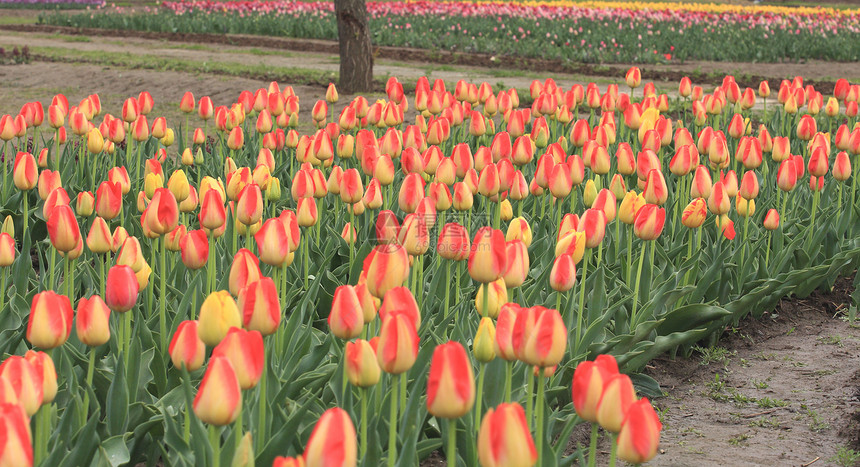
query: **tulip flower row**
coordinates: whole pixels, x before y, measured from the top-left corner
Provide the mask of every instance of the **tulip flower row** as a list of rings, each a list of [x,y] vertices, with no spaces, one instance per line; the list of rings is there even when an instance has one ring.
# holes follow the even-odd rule
[[[80,9],[92,7],[96,8],[105,6],[106,2],[103,0],[0,0],[0,8],[39,8],[62,9]]]
[[[805,295],[859,265],[857,174],[860,134],[857,116],[860,87],[840,78],[832,92],[804,85],[802,78],[783,81],[773,96],[767,83],[743,90],[730,75],[712,93],[681,79],[674,108],[634,67],[625,75],[626,93],[617,85],[562,88],[553,79],[531,83],[531,107],[521,106],[517,90],[494,91],[490,84],[421,79],[409,94],[395,77],[386,83],[386,98],[372,102],[359,95],[344,105],[333,84],[313,106],[301,105],[292,88],[275,83],[222,104],[188,93],[176,104],[184,121],[171,127],[148,91],[126,99],[113,116],[95,93],[73,105],[64,94],[26,104],[17,114],[0,115],[0,143],[12,170],[0,182],[0,203],[11,212],[0,230],[0,308],[8,318],[0,328],[0,346],[13,362],[40,359],[25,386],[13,375],[4,420],[19,433],[0,454],[16,465],[78,464],[110,450],[131,461],[173,464],[412,465],[440,449],[453,464],[505,466],[561,463],[573,427],[584,420],[609,432],[615,457],[637,464],[657,452],[660,424],[645,397],[658,396],[653,379],[635,372],[662,352],[686,352],[700,340],[713,339],[732,321],[766,309],[787,294]],[[596,462],[594,449],[575,452],[582,462]],[[300,114],[318,130],[300,134]]]
[[[860,53],[856,42],[860,29],[860,15],[857,10],[765,7],[744,7],[698,3],[571,2],[523,3],[418,1],[414,2],[367,2],[374,43],[379,45],[502,54],[580,62],[658,62],[677,59],[751,61],[777,61],[788,59],[856,60]],[[112,9],[84,15],[54,15],[47,18],[49,24],[79,27],[124,28],[164,32],[249,34],[321,39],[337,39],[337,30],[331,3],[280,1],[234,1],[165,2],[156,10]],[[722,44],[744,43],[745,47],[726,47]],[[606,30],[612,31],[612,39],[607,39]]]

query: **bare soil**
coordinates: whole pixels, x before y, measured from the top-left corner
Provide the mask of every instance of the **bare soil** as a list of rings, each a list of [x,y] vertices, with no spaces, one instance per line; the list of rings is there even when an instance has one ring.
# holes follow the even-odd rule
[[[657,358],[646,371],[662,385],[668,396],[655,401],[664,424],[660,453],[652,464],[671,466],[706,465],[758,466],[763,465],[840,465],[831,461],[840,448],[860,450],[860,428],[857,417],[860,411],[860,329],[843,318],[851,301],[852,283],[848,278],[838,281],[832,292],[814,294],[806,299],[786,299],[759,320],[745,319],[737,329],[728,330],[716,349],[684,359]]]

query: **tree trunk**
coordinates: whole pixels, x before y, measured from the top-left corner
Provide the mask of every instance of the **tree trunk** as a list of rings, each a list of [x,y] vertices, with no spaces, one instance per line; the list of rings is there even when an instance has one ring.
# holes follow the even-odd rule
[[[372,90],[373,76],[372,72],[373,60],[365,0],[334,0],[339,40],[340,68],[338,88],[342,92],[346,93],[367,92]]]

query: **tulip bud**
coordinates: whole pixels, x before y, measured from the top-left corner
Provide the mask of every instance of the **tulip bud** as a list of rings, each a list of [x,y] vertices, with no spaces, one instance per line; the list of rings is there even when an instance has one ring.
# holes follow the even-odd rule
[[[506,267],[503,276],[504,282],[507,288],[513,288],[521,286],[524,282],[528,274],[530,261],[526,244],[519,240],[513,240],[506,243]]]
[[[508,404],[504,403],[494,409],[490,408],[485,414],[482,420],[477,443],[479,463],[485,467],[527,467],[534,466],[537,462],[537,453],[532,436],[528,427],[523,409],[519,404],[515,403]]]
[[[464,348],[460,343],[452,341],[436,346],[430,365],[430,371],[427,383],[427,409],[430,414],[437,417],[449,419],[458,418],[468,413],[474,404],[475,394],[474,376],[471,364]]]
[[[109,324],[110,310],[106,303],[98,295],[94,295],[89,299],[83,298],[78,302],[76,325],[76,333],[79,340],[87,346],[96,347],[107,343],[110,339],[110,328]]]
[[[200,338],[206,345],[214,347],[222,341],[227,334],[231,327],[241,327],[242,323],[242,319],[235,301],[231,296],[229,292],[221,290],[212,293],[206,298],[201,307],[198,320],[199,323],[198,330]]]
[[[478,361],[482,363],[490,363],[496,356],[495,350],[496,336],[496,332],[492,318],[485,316],[480,321],[473,343],[473,353]]]
[[[193,410],[196,416],[203,422],[216,426],[222,426],[232,423],[238,416],[242,409],[242,396],[239,381],[233,366],[225,356],[218,356],[210,359],[198,392],[193,402]]]
[[[265,336],[273,334],[278,328],[281,318],[279,297],[273,280],[267,276],[250,283],[239,291],[238,306],[242,313],[244,328],[257,331]]]
[[[187,320],[180,323],[171,340],[168,350],[171,360],[176,368],[180,368],[184,367],[189,372],[197,370],[203,365],[206,355],[205,345],[198,335],[198,321]]]
[[[381,371],[374,351],[370,344],[365,340],[358,338],[355,342],[346,342],[345,353],[345,366],[349,382],[354,386],[364,388],[371,387],[379,382]]]
[[[112,311],[123,313],[132,309],[136,303],[139,291],[139,283],[132,268],[125,265],[117,264],[109,269],[106,281],[106,290],[105,301],[107,305]],[[144,262],[141,267],[145,266]]]
[[[52,349],[63,345],[71,333],[73,314],[72,308],[69,298],[63,295],[59,295],[50,290],[38,293],[33,297],[30,312],[26,334],[26,338],[33,346],[44,349]]]
[[[386,293],[379,309],[380,319],[384,321],[389,315],[395,313],[404,314],[412,323],[417,330],[421,323],[421,317],[417,302],[411,291],[405,287],[395,287]]]
[[[666,213],[664,209],[652,204],[646,204],[637,214],[634,224],[634,234],[642,240],[654,240],[659,237],[662,232],[664,226]]]
[[[625,414],[630,406],[636,401],[636,396],[630,377],[624,374],[614,374],[604,384],[604,389],[597,407],[597,421],[604,429],[613,433],[617,433],[620,431],[622,422]]]
[[[287,457],[279,456],[274,459],[272,467],[306,467],[303,456],[293,457]]]
[[[659,443],[660,432],[662,428],[659,418],[647,398],[644,398],[631,404],[624,415],[617,441],[618,448],[617,453],[619,458],[631,464],[641,464],[647,462],[656,456]]]
[[[351,466],[357,465],[357,445],[355,428],[348,413],[342,409],[335,407],[324,412],[314,427],[304,452],[306,467]]]

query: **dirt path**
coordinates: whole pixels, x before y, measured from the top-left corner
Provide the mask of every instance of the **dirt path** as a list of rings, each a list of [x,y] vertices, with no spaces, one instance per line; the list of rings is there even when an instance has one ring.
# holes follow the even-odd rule
[[[815,461],[815,465],[855,465],[856,461],[842,464],[833,459],[841,449],[859,449],[857,416],[860,412],[860,329],[840,318],[850,304],[851,282],[843,279],[838,282],[833,293],[815,294],[807,299],[784,300],[774,312],[765,314],[760,320],[746,320],[724,337],[715,349],[707,350],[688,359],[671,360],[663,357],[654,361],[648,371],[662,386],[668,396],[655,401],[664,423],[660,454],[652,464],[664,466],[721,465],[746,466],[774,465],[799,466]]]

